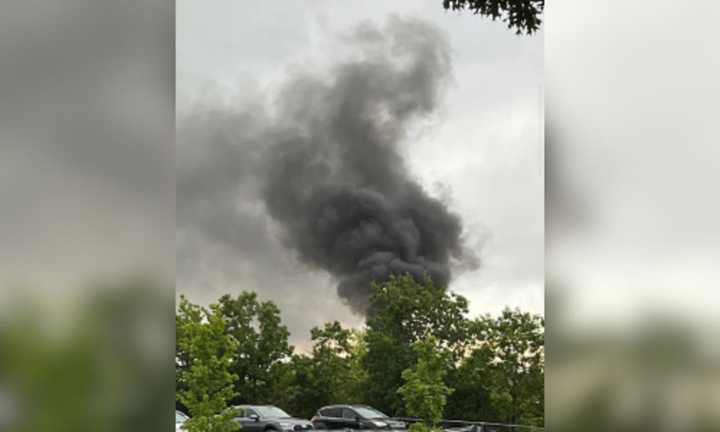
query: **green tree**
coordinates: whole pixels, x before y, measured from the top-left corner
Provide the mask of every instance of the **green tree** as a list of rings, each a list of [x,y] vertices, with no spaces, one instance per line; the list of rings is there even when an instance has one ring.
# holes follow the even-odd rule
[[[407,274],[393,277],[381,284],[374,284],[367,324],[367,350],[363,363],[368,374],[366,389],[366,402],[386,412],[397,414],[403,414],[404,405],[398,396],[397,390],[402,384],[402,372],[416,363],[416,354],[411,347],[414,343],[434,337],[437,344],[437,349],[447,352],[452,363],[458,361],[464,353],[464,345],[468,335],[467,301],[464,297],[450,293],[446,288],[436,285],[427,277],[419,281]]]
[[[352,330],[352,334],[350,340],[348,362],[350,375],[347,387],[348,397],[348,401],[366,402],[366,389],[368,378],[368,374],[365,368],[365,358],[367,354],[367,336],[365,330]]]
[[[366,375],[361,363],[364,347],[362,333],[343,328],[338,321],[327,323],[322,327],[316,327],[311,330],[311,337],[314,343],[310,355],[294,355],[292,362],[292,384],[286,387],[293,398],[288,405],[295,414],[307,417],[312,416],[318,407],[336,402],[355,403],[363,402],[362,388],[365,381]]]
[[[545,4],[545,0],[443,0],[443,7],[447,10],[470,10],[479,15],[489,17],[493,20],[499,19],[506,23],[510,29],[514,29],[517,34],[531,34],[535,32],[539,29],[542,22],[541,18]]]
[[[232,335],[227,334],[225,324],[219,304],[212,304],[208,309],[192,304],[182,297],[176,319],[178,346],[187,362],[178,379],[184,385],[178,393],[178,399],[190,410],[191,418],[185,425],[190,432],[225,432],[237,430],[239,426],[231,420],[237,413],[232,409],[228,409],[228,402],[236,396],[234,386],[237,376],[230,371],[232,356],[239,344]]]
[[[219,299],[220,312],[226,323],[226,332],[239,342],[234,352],[230,371],[240,377],[234,386],[239,396],[232,401],[236,403],[272,403],[274,384],[281,380],[283,369],[282,363],[292,355],[293,349],[288,343],[289,332],[286,326],[282,324],[279,308],[272,302],[259,302],[255,293],[243,292],[236,297],[225,295]]]
[[[488,349],[472,349],[466,357],[462,359],[458,366],[450,370],[447,380],[448,384],[455,390],[449,398],[446,413],[447,418],[457,418],[472,421],[492,421],[499,420],[499,416],[491,402],[489,385],[493,360],[493,354]]]
[[[338,321],[327,323],[323,328],[316,327],[311,330],[311,337],[314,342],[312,353],[313,362],[317,378],[321,380],[329,400],[340,400],[349,403],[360,403],[362,397],[359,393],[359,388],[364,378],[363,370],[359,366],[359,356],[362,352],[358,347],[359,342],[358,333],[342,327]]]
[[[487,315],[473,322],[472,328],[477,345],[466,364],[483,368],[476,377],[484,381],[476,383],[488,388],[490,402],[498,416],[497,420],[509,423],[518,423],[538,426],[544,424],[544,318],[517,310],[505,309],[498,317],[492,317]]]
[[[444,380],[447,374],[449,357],[446,352],[437,349],[438,342],[433,336],[413,344],[413,349],[417,356],[417,362],[414,366],[403,371],[402,376],[404,383],[397,391],[402,395],[407,414],[422,419],[425,427],[415,427],[414,429],[436,428],[441,419],[448,397],[454,391],[446,385]]]
[[[45,431],[70,432],[115,432],[119,431],[150,432],[170,429],[172,405],[166,396],[174,391],[174,375],[166,366],[172,357],[171,346],[174,334],[170,319],[175,312],[168,288],[146,277],[132,275],[93,284],[87,295],[72,301],[60,315],[54,308],[55,301],[35,297],[32,290],[19,287],[2,310],[0,322],[0,431],[26,432]]]

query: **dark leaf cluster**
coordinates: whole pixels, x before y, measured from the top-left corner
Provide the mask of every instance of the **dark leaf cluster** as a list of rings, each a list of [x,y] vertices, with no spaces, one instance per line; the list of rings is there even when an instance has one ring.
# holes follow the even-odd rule
[[[545,0],[443,0],[443,5],[446,10],[470,10],[479,15],[489,17],[493,20],[501,20],[507,24],[509,28],[515,30],[517,34],[532,34],[539,30],[542,23],[541,17],[545,6]]]

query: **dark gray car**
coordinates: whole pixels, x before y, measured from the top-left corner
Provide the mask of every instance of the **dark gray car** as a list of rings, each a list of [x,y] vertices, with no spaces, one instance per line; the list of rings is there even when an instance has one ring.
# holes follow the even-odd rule
[[[317,415],[312,418],[312,422],[316,429],[336,430],[357,429],[370,429],[401,430],[406,428],[406,424],[401,421],[393,419],[381,412],[371,407],[364,405],[331,405],[323,407],[318,410]]]
[[[279,408],[271,405],[242,405],[234,407],[239,411],[239,416],[234,419],[241,425],[242,432],[266,432],[270,431],[277,432],[281,432],[304,431],[313,429],[313,425],[310,421],[293,417]]]

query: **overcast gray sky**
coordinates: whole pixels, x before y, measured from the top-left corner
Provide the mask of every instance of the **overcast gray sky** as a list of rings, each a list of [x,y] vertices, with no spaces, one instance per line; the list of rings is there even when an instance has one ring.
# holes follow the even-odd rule
[[[717,83],[720,67],[717,45],[717,27],[710,22],[720,15],[720,3],[710,0],[680,3],[669,0],[626,2],[615,0],[604,2],[560,0],[548,8],[547,47],[547,125],[552,156],[548,158],[550,205],[553,215],[548,231],[547,278],[564,290],[566,312],[575,324],[625,326],[648,317],[682,319],[717,330],[720,303],[718,253],[720,205],[715,197],[718,181],[718,103],[720,88]]]
[[[363,318],[353,315],[335,293],[335,284],[326,273],[301,265],[277,239],[276,230],[256,205],[232,202],[238,187],[227,185],[247,181],[241,174],[233,175],[232,167],[249,163],[241,156],[218,157],[204,153],[202,144],[217,137],[220,130],[231,140],[254,132],[244,127],[238,108],[260,103],[297,70],[321,70],[345,54],[336,37],[364,20],[381,25],[392,14],[427,20],[446,33],[452,50],[452,82],[438,111],[409,131],[400,148],[411,173],[431,195],[442,199],[463,221],[467,243],[483,261],[479,269],[455,275],[450,289],[469,298],[472,315],[497,312],[507,306],[543,313],[543,285],[543,42],[541,33],[530,37],[516,35],[501,24],[467,13],[445,13],[439,1],[411,1],[343,3],[324,1],[247,3],[227,0],[197,2],[184,0],[177,3],[177,83],[179,183],[186,176],[196,175],[202,185],[204,170],[208,175],[205,205],[214,210],[188,211],[188,218],[179,209],[177,235],[177,288],[195,302],[215,301],[220,295],[250,289],[279,304],[296,343],[306,340],[309,328],[335,318],[349,325],[359,325]],[[213,111],[215,120],[196,115]],[[229,174],[219,174],[227,166]],[[213,164],[223,164],[215,171]]]

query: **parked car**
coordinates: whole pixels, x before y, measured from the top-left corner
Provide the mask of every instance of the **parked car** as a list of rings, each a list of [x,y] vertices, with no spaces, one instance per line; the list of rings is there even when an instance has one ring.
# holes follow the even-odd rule
[[[310,421],[293,417],[281,409],[277,407],[269,405],[242,405],[234,407],[240,412],[235,419],[241,426],[242,432],[266,432],[270,431],[279,432],[300,431],[313,430],[313,425]]]
[[[182,427],[189,418],[187,415],[180,411],[176,410],[175,423],[175,431],[178,432],[184,432],[184,430]]]
[[[385,414],[371,407],[364,405],[333,405],[320,408],[315,416],[311,420],[316,429],[327,429],[331,430],[346,429],[405,429],[406,425],[404,422],[392,419]]]

